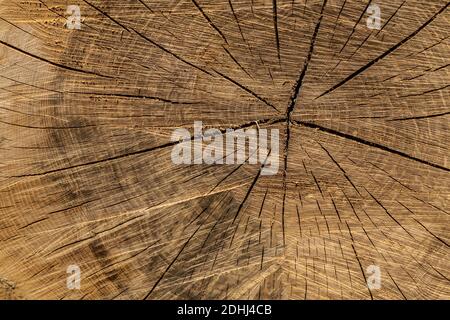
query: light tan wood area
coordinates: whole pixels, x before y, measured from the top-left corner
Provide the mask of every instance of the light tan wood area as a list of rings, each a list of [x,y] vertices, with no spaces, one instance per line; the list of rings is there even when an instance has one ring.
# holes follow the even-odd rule
[[[449,299],[450,121],[450,13],[447,0],[420,1],[416,0],[141,0],[0,0],[0,299]],[[171,160],[173,130],[180,128],[192,129],[195,121],[202,121],[204,128],[280,130],[279,170],[277,175],[261,175],[262,164],[209,165],[205,164],[175,165]],[[381,29],[372,29],[367,26],[368,10],[375,3],[381,9]],[[81,29],[68,29],[68,5],[80,7]],[[80,289],[71,290],[67,285],[69,265],[81,268]],[[367,270],[372,264],[381,271],[381,288],[368,286],[372,276]]]

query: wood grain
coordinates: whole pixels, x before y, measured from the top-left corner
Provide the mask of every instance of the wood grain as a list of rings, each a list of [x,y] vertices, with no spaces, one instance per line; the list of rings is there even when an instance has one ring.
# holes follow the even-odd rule
[[[450,18],[447,0],[363,0],[107,0],[0,0],[0,299],[449,299],[450,125],[449,97]],[[258,175],[261,165],[176,165],[171,162],[171,133],[177,128],[192,128],[194,121],[202,121],[207,128],[260,128],[280,130],[280,171],[274,176]],[[80,31],[65,28],[67,5],[79,5],[83,21]],[[366,28],[367,7],[374,2],[381,7],[382,30]],[[66,288],[67,266],[77,264],[82,271],[80,291]],[[368,289],[366,269],[370,265],[380,266],[383,284],[379,290]]]

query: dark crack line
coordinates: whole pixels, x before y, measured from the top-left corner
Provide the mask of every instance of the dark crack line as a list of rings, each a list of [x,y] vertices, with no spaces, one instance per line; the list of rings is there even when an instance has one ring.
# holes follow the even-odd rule
[[[346,4],[346,1],[348,0],[344,0],[343,4],[340,9],[335,22],[333,29],[333,31],[330,43],[332,43],[339,20],[340,17]]]
[[[344,138],[372,147],[394,154],[410,160],[414,161],[445,171],[450,172],[450,169],[440,165],[415,157],[398,150],[393,149],[384,145],[362,139],[362,138],[357,137],[338,131],[312,123],[302,121],[292,120],[293,123],[302,126],[314,129],[317,129],[323,132]]]
[[[436,239],[446,246],[447,247],[449,247],[449,243],[448,245],[444,240],[437,236],[433,233],[424,225],[419,221],[413,217],[411,218],[414,220],[419,224],[430,234]]]
[[[154,12],[145,2],[141,0],[136,0],[139,2],[148,10],[152,13],[154,13]]]
[[[74,71],[74,72],[86,74],[98,76],[111,79],[115,77],[103,75],[102,74],[90,71],[79,69],[54,62],[39,56],[21,49],[1,40],[0,39],[0,43],[9,48],[19,52],[25,55],[46,63],[50,64],[51,65],[65,70]]]
[[[438,117],[448,115],[450,114],[450,112],[446,112],[442,113],[429,115],[419,116],[403,118],[398,118],[386,120],[389,121],[403,121],[407,120],[424,119]]]
[[[231,0],[228,0],[231,10],[236,21],[236,23],[238,27],[240,34],[242,38],[242,39],[247,46],[251,54],[252,52],[252,51],[244,36],[243,32],[241,27],[237,16],[232,3]]]
[[[353,250],[357,261],[359,265],[363,278],[364,279],[366,284],[367,284],[367,279],[363,268],[360,260],[355,248],[353,244],[351,244]],[[373,300],[373,296],[371,291],[369,287],[368,286],[368,291],[370,295],[371,299],[372,300]]]
[[[316,141],[320,146],[327,154],[331,159],[334,163],[340,170],[343,174],[344,176],[347,180],[353,187],[360,196],[361,196],[360,192],[359,191],[356,187],[355,185],[348,176],[346,172],[334,158],[330,153],[323,145]]]
[[[192,102],[174,101],[172,100],[159,97],[142,95],[125,94],[121,93],[107,93],[85,92],[79,92],[69,91],[67,92],[63,92],[61,93],[68,94],[72,94],[85,95],[96,96],[124,98],[143,99],[153,100],[174,104],[181,104],[188,105],[197,104],[200,102]]]
[[[210,26],[216,31],[225,42],[227,45],[229,44],[225,36],[221,30],[216,26],[202,8],[195,0],[191,0],[192,2],[202,15],[207,21]]]
[[[215,72],[225,79],[242,89],[256,98],[261,101],[268,106],[279,113],[281,112],[274,106],[274,105],[264,98],[260,96],[245,86],[241,84],[235,80],[220,72],[214,69],[213,69]]]
[[[327,0],[324,0],[320,16],[317,23],[311,40],[309,49],[307,57],[305,61],[301,72],[295,84],[293,89],[293,93],[290,98],[290,102],[286,112],[287,124],[290,124],[291,120],[291,116],[295,108],[295,107],[306,73],[313,54],[315,44],[323,16],[323,13]]]
[[[284,191],[282,207],[282,219],[283,239],[283,243],[285,246],[285,209],[286,203],[287,181],[288,154],[289,150],[289,146],[291,134],[291,116],[294,111],[298,97],[300,94],[301,88],[310,62],[312,57],[317,37],[320,27],[323,16],[323,12],[327,2],[327,0],[324,0],[321,11],[320,16],[316,25],[312,36],[308,53],[302,69],[296,82],[293,89],[293,92],[290,98],[290,102],[287,108],[286,113],[286,136],[284,152],[284,159],[283,182],[283,189]]]
[[[411,196],[414,198],[419,201],[432,207],[437,210],[442,212],[448,215],[449,213],[442,209],[436,206],[421,199],[414,196]]]
[[[263,212],[264,205],[268,192],[268,188],[266,188],[265,194],[262,202],[258,216],[259,220],[261,218],[262,210]]]
[[[215,209],[219,206],[221,202],[219,200],[219,202],[203,220],[198,227],[192,234],[184,244],[178,253],[175,257],[170,263],[155,283],[152,288],[146,295],[143,300],[146,300],[153,292],[165,276],[172,266],[178,259],[189,243],[194,237],[201,227],[203,227],[210,216],[214,213]],[[201,214],[206,211],[204,209],[201,213]]]
[[[375,35],[375,37],[378,36],[379,33],[384,30],[384,29],[390,22],[393,18],[398,12],[406,2],[406,0],[396,9],[396,10],[390,17],[382,27]]]
[[[247,163],[250,157],[259,151],[259,148],[257,148],[253,153],[249,154],[245,161],[238,166],[233,170],[230,172],[215,185],[208,193],[208,195],[212,193],[219,185],[229,177],[232,175]],[[225,155],[222,159],[223,159],[229,155]]]
[[[26,33],[40,40],[41,41],[43,41],[43,39],[27,31],[13,23],[1,17],[0,16],[0,20],[1,20],[18,29],[25,33]]]
[[[206,70],[205,70],[198,66],[186,60],[177,54],[167,49],[153,40],[141,33],[130,27],[130,29],[138,35],[145,40],[149,42],[158,48],[172,56],[178,60],[181,61],[190,66],[210,76],[212,76],[212,74]]]
[[[14,82],[27,86],[37,89],[47,91],[56,93],[61,94],[65,93],[64,92],[56,90],[50,89],[48,89],[44,87],[42,87],[27,83],[17,80],[1,75],[0,76],[1,77],[10,81]],[[9,92],[13,93],[17,93],[16,92],[8,90],[4,88],[0,88],[2,89]]]
[[[372,1],[373,0],[370,0],[367,4],[363,11],[362,12],[359,18],[353,27],[351,32],[346,41],[341,49],[340,48],[339,54],[342,53],[342,52],[347,45],[353,35],[356,30],[357,25],[358,25],[363,17],[366,13]]]
[[[398,97],[401,98],[411,97],[420,96],[431,93],[446,89],[446,88],[450,87],[450,84],[439,88],[431,89],[421,93],[410,94]]]
[[[436,17],[443,13],[447,8],[450,4],[449,2],[435,14],[425,23],[411,34],[382,54],[365,65],[348,76],[343,80],[332,87],[314,99],[317,99],[332,92],[357,76],[362,73],[373,65],[387,56],[396,50],[401,46],[407,42],[436,19]]]
[[[12,176],[10,177],[17,178],[30,177],[43,176],[49,174],[60,172],[64,171],[98,164],[116,160],[128,157],[133,156],[139,155],[173,146],[174,146],[185,141],[173,141],[175,142],[170,142],[157,146],[136,151],[123,154],[99,160],[92,161],[80,164],[62,168],[47,171],[39,173],[35,173]],[[236,126],[232,126],[227,128],[222,128],[219,130],[222,134],[226,133],[227,129],[231,129],[235,130],[242,129],[254,126],[260,124],[274,124],[286,121],[284,118],[269,118],[256,121],[250,121]],[[191,136],[190,141],[197,139],[201,139],[203,137],[193,135],[195,136]]]
[[[142,95],[138,95],[118,93],[104,93],[88,92],[66,91],[60,91],[46,88],[23,82],[1,75],[0,76],[1,77],[11,81],[24,85],[37,89],[56,93],[64,95],[71,94],[78,95],[105,96],[109,97],[128,98],[144,99],[155,100],[168,103],[175,104],[184,104],[188,105],[197,104],[200,102],[191,102],[175,101],[159,97]],[[3,88],[0,88],[4,90],[9,91]]]
[[[371,197],[386,213],[391,219],[407,233],[412,239],[416,240],[412,234],[396,219],[394,217],[380,201],[373,195],[369,192],[367,188],[363,187],[366,191]]]
[[[175,53],[167,49],[153,40],[132,28],[133,27],[127,27],[123,24],[118,21],[102,10],[85,0],[82,0],[88,5],[96,10],[119,26],[125,30],[130,33],[134,33],[133,32],[143,39],[165,52],[172,56],[178,60],[210,76],[213,76],[209,72],[203,69],[184,59]]]
[[[231,224],[235,224],[234,223],[236,220],[243,207],[250,195],[252,191],[260,177],[263,169],[268,159],[271,155],[271,150],[269,150],[268,154],[262,165],[261,165],[259,170],[251,184],[243,200],[240,204],[233,219]]]
[[[278,28],[278,23],[277,6],[277,2],[276,0],[272,0],[273,14],[273,18],[275,37],[277,51],[277,55],[279,62],[281,61],[280,48],[280,40]]]
[[[239,67],[242,71],[248,75],[252,80],[253,78],[247,71],[238,61],[226,47],[223,47],[224,50],[230,57]]]
[[[387,171],[380,167],[369,161],[367,162],[369,163],[373,166],[379,170],[383,172],[389,177],[393,180],[395,181],[403,187],[412,192],[417,192],[406,185],[402,183],[402,182],[395,178]]]
[[[405,295],[404,295],[402,291],[396,282],[392,277],[390,273],[388,272],[390,271],[386,271],[390,278],[392,280],[395,285],[397,289],[400,293],[403,296],[404,300],[408,300]]]
[[[444,41],[450,37],[450,36],[447,36],[439,41],[425,48],[418,52],[413,52],[407,56],[405,57],[416,56],[426,51],[431,49],[440,44]],[[427,71],[430,69],[426,70]]]
[[[61,14],[55,10],[51,9],[44,1],[40,0],[38,0],[41,4],[45,6],[47,10],[51,12],[57,16],[61,18],[65,21],[67,20],[67,17]],[[80,23],[85,26],[86,26],[91,29],[96,31],[99,32],[99,30],[89,25],[82,21]],[[18,4],[16,4],[17,6],[23,10],[27,10]],[[41,23],[40,21],[38,22],[39,21],[32,19],[36,22]]]
[[[372,35],[372,31],[371,31],[362,42],[358,45],[357,49],[353,52],[349,58],[344,61],[347,61],[352,60],[353,56],[361,49],[370,37]]]
[[[192,239],[203,225],[202,223],[192,234],[189,238],[184,244],[181,249],[175,257],[166,268],[164,271],[155,283],[152,288],[146,295],[143,299],[144,300],[145,300],[150,296],[161,281],[169,270],[179,257]]]

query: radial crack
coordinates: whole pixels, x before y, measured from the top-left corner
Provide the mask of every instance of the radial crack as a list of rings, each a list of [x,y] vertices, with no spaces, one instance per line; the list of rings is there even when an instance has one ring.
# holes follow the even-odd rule
[[[309,64],[311,60],[314,49],[315,44],[320,27],[323,16],[323,12],[327,2],[327,0],[324,0],[323,4],[321,9],[320,16],[316,25],[312,36],[308,53],[302,69],[296,82],[294,86],[292,95],[291,95],[289,104],[286,110],[286,136],[284,152],[284,159],[283,182],[283,189],[284,191],[282,207],[282,219],[283,239],[283,243],[285,246],[285,208],[287,185],[287,176],[288,156],[289,146],[291,131],[290,127],[291,125],[291,117],[296,105],[297,100],[300,93],[301,89]]]
[[[192,2],[195,6],[200,12],[207,21],[210,26],[218,33],[225,42],[227,44],[229,44],[226,38],[222,32],[212,21],[209,17],[195,0],[191,0]]]
[[[390,148],[390,147],[373,142],[365,140],[361,138],[350,135],[336,130],[321,126],[317,124],[308,122],[292,120],[293,123],[302,126],[310,128],[317,129],[323,132],[344,138],[372,147],[400,156],[404,158],[424,164],[445,171],[450,172],[450,169],[445,167],[438,164],[432,163],[426,160],[415,157],[407,154],[401,151]]]
[[[411,34],[382,54],[354,72],[338,83],[315,98],[316,99],[328,94],[340,87],[357,76],[362,73],[376,63],[384,58],[389,55],[411,39],[432,22],[441,14],[446,10],[450,3],[448,3],[435,14],[425,23]]]

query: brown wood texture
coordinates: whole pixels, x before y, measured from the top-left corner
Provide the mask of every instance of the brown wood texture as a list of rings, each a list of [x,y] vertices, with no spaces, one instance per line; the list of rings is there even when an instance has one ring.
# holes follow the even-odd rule
[[[449,87],[450,41],[450,14],[447,1],[389,0],[370,1],[342,0],[69,0],[1,0],[0,5],[0,299],[449,299],[450,127]],[[211,128],[263,128],[280,130],[280,169],[277,175],[261,176],[261,165],[173,165],[171,135],[176,128],[191,128],[196,120]],[[70,30],[65,26],[67,5],[78,5],[81,10],[81,30]],[[367,28],[367,7],[373,2],[381,8],[382,30]],[[69,290],[66,285],[68,265],[81,267],[81,289]],[[381,289],[367,287],[368,265],[381,267]]]

